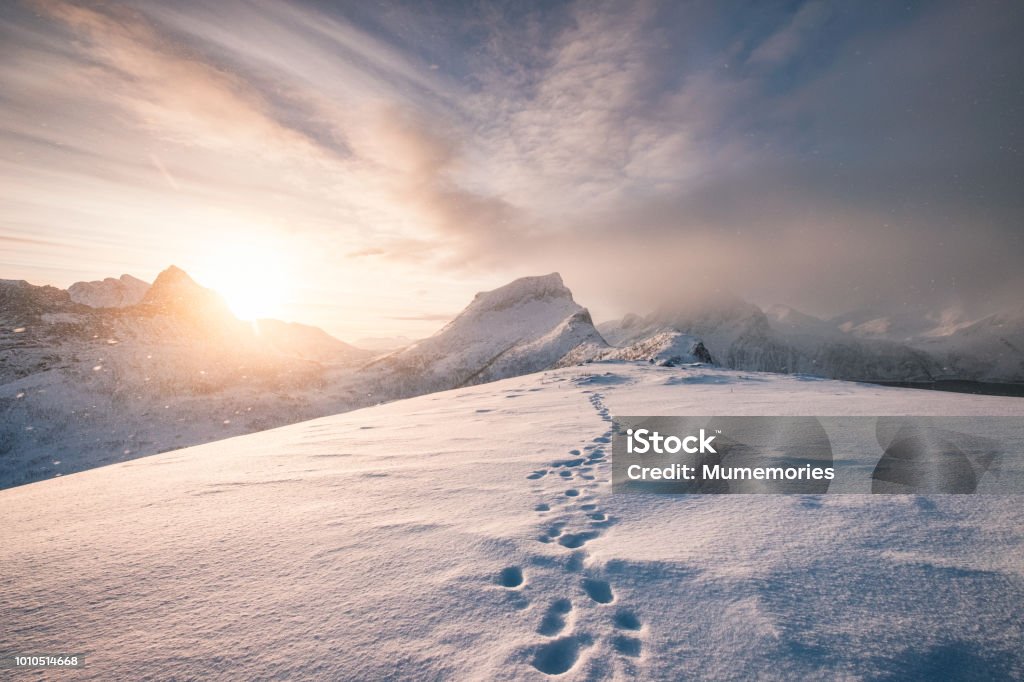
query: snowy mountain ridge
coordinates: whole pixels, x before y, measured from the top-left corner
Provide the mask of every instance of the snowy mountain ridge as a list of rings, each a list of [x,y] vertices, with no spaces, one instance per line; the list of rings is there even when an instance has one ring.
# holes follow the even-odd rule
[[[706,300],[675,308],[664,307],[645,317],[633,314],[597,326],[600,331],[613,345],[626,346],[667,328],[699,337],[720,365],[745,370],[809,374],[848,380],[925,382],[942,379],[1006,382],[1024,382],[1024,313],[1010,311],[968,324],[954,309],[934,313],[921,309],[907,309],[898,315],[884,316],[880,310],[864,310],[827,321],[779,304],[763,310],[732,295],[721,294]]]
[[[67,289],[72,301],[95,308],[115,308],[132,306],[141,303],[151,284],[127,274],[123,274],[118,278],[109,277],[102,280],[85,282],[76,282]]]
[[[313,327],[267,320],[250,323],[235,319],[220,296],[196,283],[182,270],[172,266],[160,274],[137,305],[114,308],[93,308],[72,302],[67,291],[12,282],[0,288],[0,300],[8,301],[0,330],[0,371],[6,371],[0,402],[4,422],[0,429],[0,486],[7,486],[193,444],[259,430],[394,399],[538,371],[552,367],[573,350],[585,359],[608,347],[592,325],[589,313],[575,302],[557,274],[522,279],[476,297],[462,314],[432,337],[370,363],[371,353],[350,346]]]
[[[545,276],[521,278],[495,290],[477,294],[467,308],[437,333],[378,361],[375,368],[402,391],[398,385],[404,383],[420,392],[425,388],[440,390],[539,371],[553,366],[572,352],[585,359],[608,346],[594,327],[589,312],[574,301],[571,293],[556,272]]]
[[[270,320],[243,322],[232,315],[221,297],[173,266],[161,273],[136,305],[96,308],[74,301],[68,291],[16,281],[0,282],[0,488],[90,467],[408,397],[590,362],[640,361],[667,366],[714,364],[743,370],[809,374],[839,378],[908,380],[946,376],[1023,377],[1024,315],[994,316],[916,349],[889,341],[864,339],[826,328],[798,311],[774,309],[768,314],[738,298],[723,297],[686,308],[664,309],[647,317],[631,316],[596,329],[587,309],[577,303],[557,273],[523,278],[492,291],[478,294],[464,311],[433,336],[379,358],[336,339],[314,327]]]
[[[569,366],[588,362],[621,360],[626,361],[645,361],[652,364],[669,367],[687,364],[716,364],[712,356],[699,338],[669,329],[658,332],[643,338],[628,346],[599,349],[585,347],[578,351],[571,352],[560,360],[557,366]]]
[[[369,355],[311,328],[268,322],[256,325],[235,319],[217,294],[200,286],[179,269],[170,268],[159,276],[140,302],[133,306],[94,308],[72,301],[69,292],[20,282],[0,282],[0,487],[298,421],[350,406],[350,395],[327,395],[325,387],[339,384],[333,378],[364,362]]]

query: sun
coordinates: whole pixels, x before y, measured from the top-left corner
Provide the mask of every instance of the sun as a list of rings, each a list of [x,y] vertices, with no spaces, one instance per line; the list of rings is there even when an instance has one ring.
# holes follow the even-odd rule
[[[203,269],[203,283],[221,295],[232,312],[240,319],[247,320],[282,316],[282,309],[290,298],[292,278],[285,251],[269,243],[251,239],[244,242],[241,238],[228,244],[210,245],[207,251],[209,263]]]

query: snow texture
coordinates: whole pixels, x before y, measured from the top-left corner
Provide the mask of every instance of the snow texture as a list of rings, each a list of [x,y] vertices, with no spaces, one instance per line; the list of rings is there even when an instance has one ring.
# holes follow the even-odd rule
[[[1014,496],[661,496],[609,494],[611,414],[1024,415],[1020,399],[906,390],[701,367],[657,367],[645,362],[613,362],[561,369],[386,404],[0,491],[3,648],[20,651],[86,653],[88,666],[74,673],[75,680],[146,679],[576,679],[1020,679],[1024,674],[1024,511]]]

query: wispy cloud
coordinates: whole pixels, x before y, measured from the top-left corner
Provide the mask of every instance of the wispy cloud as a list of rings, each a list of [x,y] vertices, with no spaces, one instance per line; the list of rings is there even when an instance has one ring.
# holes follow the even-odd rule
[[[748,59],[751,64],[768,65],[777,65],[797,55],[810,35],[826,20],[832,9],[822,0],[812,0],[802,5],[782,27],[759,44],[751,53]]]
[[[207,262],[210,233],[285,235],[321,291],[375,290],[376,303],[337,305],[336,320],[363,316],[359,329],[370,333],[370,316],[413,319],[420,308],[456,310],[468,289],[492,287],[515,275],[560,269],[586,302],[601,310],[653,307],[659,298],[726,286],[765,303],[775,298],[823,312],[887,296],[995,301],[1020,284],[1020,217],[1019,92],[1022,10],[1009,4],[972,10],[958,3],[853,7],[820,0],[778,6],[743,2],[500,4],[455,8],[446,4],[328,7],[296,2],[78,4],[64,0],[42,0],[0,11],[0,146],[0,226],[6,245],[0,265],[16,273],[64,272],[66,280],[131,271],[150,278],[167,260]],[[435,291],[425,302],[380,291]],[[88,267],[70,254],[85,247],[96,253]]]

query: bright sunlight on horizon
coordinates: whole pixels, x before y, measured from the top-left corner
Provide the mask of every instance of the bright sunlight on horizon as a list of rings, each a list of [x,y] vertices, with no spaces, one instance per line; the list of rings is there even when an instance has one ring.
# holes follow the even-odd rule
[[[270,240],[236,235],[230,238],[214,238],[203,252],[203,259],[195,271],[196,280],[221,295],[232,312],[242,320],[254,320],[262,318],[288,318],[287,306],[294,298],[293,283],[298,272],[297,264],[290,262],[288,249]]]

